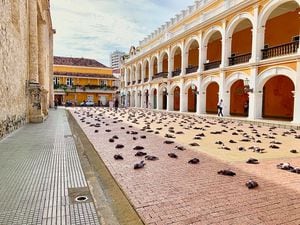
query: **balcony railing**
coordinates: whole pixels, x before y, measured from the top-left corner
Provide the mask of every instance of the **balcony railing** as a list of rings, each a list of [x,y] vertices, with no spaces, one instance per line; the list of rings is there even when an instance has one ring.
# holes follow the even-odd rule
[[[175,77],[180,75],[181,73],[181,69],[176,69],[178,70],[172,71],[172,77]]]
[[[245,54],[234,56],[232,56],[228,58],[229,60],[229,66],[243,63],[249,62],[250,59],[252,54],[251,53],[247,53]]]
[[[153,75],[153,79],[162,78],[168,78],[168,72],[159,72],[161,73],[157,73]]]
[[[58,85],[54,85],[54,89],[57,90],[67,92],[83,92],[88,91],[86,92],[99,91],[113,91],[118,89],[118,87],[117,86],[101,85],[74,85],[70,86],[62,84],[56,84]]]
[[[148,82],[149,78],[144,78],[144,82]]]
[[[265,59],[280,56],[289,54],[296,53],[298,48],[299,48],[299,42],[297,41],[293,41],[295,42],[292,42],[276,46],[268,48],[262,49],[262,59]]]
[[[137,81],[132,81],[132,85],[134,85],[136,82]]]
[[[208,70],[212,69],[217,68],[220,66],[221,62],[220,60],[218,61],[210,62],[208,63],[204,63],[204,70]]]
[[[130,82],[127,82],[128,87],[130,84]]]
[[[198,66],[190,66],[186,68],[186,74],[197,72],[198,68]]]
[[[137,82],[139,85],[141,83],[141,79],[140,78]]]

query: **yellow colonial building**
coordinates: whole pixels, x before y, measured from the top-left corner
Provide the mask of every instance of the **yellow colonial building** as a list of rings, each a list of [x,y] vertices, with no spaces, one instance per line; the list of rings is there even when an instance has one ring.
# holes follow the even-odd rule
[[[53,78],[54,88],[54,99],[57,99],[59,105],[75,106],[85,102],[94,102],[95,105],[102,106],[107,106],[109,102],[114,100],[118,84],[118,79],[113,76],[112,68],[109,68],[93,59],[64,57],[54,57],[54,69],[53,67],[54,74]]]
[[[300,25],[299,12],[300,0],[199,0],[193,5],[183,10],[141,41],[137,47],[131,47],[129,54],[125,59],[121,71],[121,99],[128,105],[134,107],[146,107],[169,111],[194,112],[198,114],[217,113],[217,102],[222,98],[224,103],[224,112],[225,116],[236,115],[248,117],[249,119],[268,118],[286,119],[296,123],[300,123],[300,65],[299,32]]]

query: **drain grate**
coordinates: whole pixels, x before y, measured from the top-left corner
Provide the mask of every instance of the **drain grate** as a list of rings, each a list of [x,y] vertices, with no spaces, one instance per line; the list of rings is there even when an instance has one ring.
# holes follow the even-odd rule
[[[69,196],[70,203],[73,204],[84,203],[91,202],[93,201],[90,193],[88,188],[86,187],[81,187],[79,188],[68,188]]]
[[[79,196],[75,198],[75,201],[80,202],[84,202],[88,200],[88,197],[86,196]]]

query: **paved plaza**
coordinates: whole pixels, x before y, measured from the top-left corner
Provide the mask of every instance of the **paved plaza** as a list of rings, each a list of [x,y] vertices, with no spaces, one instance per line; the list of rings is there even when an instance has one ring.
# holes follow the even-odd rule
[[[256,224],[286,224],[300,225],[300,174],[278,169],[276,165],[282,162],[288,162],[295,167],[300,166],[300,153],[291,153],[290,150],[294,149],[299,152],[300,148],[299,130],[286,129],[269,126],[253,125],[247,123],[235,122],[214,118],[200,118],[196,116],[135,109],[120,109],[116,114],[112,109],[77,108],[70,110],[73,115],[130,201],[145,223],[151,225],[184,224]],[[160,159],[152,162],[142,157],[135,156],[136,150],[132,149],[137,146],[142,146],[147,154],[156,156]],[[218,170],[230,169],[236,173],[235,177],[224,176],[217,174]],[[255,189],[250,190],[244,185],[250,178],[258,182],[259,186]],[[132,166],[142,160],[146,163],[144,169],[134,170]],[[260,163],[255,165],[244,163],[250,157],[257,158]],[[200,159],[200,163],[195,165],[186,163],[194,157]],[[125,160],[114,160],[114,154],[121,154]],[[182,145],[187,149],[183,151],[174,149],[176,145]],[[167,155],[172,152],[178,155],[177,160]],[[254,152],[251,147],[260,148],[262,153]],[[192,142],[200,146],[191,146]],[[175,142],[167,144],[166,140]],[[246,150],[240,151],[240,146]],[[123,144],[123,148],[116,147]],[[220,141],[224,144],[215,144]],[[280,148],[271,148],[275,145]],[[113,138],[114,142],[108,140]]]
[[[82,203],[76,202],[72,198],[82,191],[88,194],[87,184],[82,170],[74,141],[70,130],[65,111],[63,110],[51,111],[47,120],[41,124],[27,124],[22,128],[0,141],[0,225],[23,225],[50,224],[54,225],[63,224],[100,224],[98,220],[94,204],[91,198]]]

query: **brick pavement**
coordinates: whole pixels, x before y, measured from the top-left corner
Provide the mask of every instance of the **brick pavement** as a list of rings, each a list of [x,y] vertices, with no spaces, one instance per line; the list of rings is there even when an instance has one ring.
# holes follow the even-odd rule
[[[300,175],[278,170],[275,165],[284,159],[278,156],[271,160],[267,159],[261,161],[260,165],[249,165],[241,162],[227,161],[220,160],[205,153],[191,148],[185,151],[174,150],[175,144],[164,144],[165,138],[159,135],[140,130],[143,120],[151,121],[152,115],[139,118],[139,124],[133,124],[128,121],[125,112],[114,114],[103,109],[88,109],[94,118],[76,114],[72,111],[74,116],[99,154],[146,224],[152,225],[181,224],[240,224],[287,224],[300,225],[300,195],[299,181]],[[146,161],[145,169],[133,170],[133,165],[142,159],[134,156],[136,151],[132,150],[135,145],[145,146],[145,152],[159,157],[159,161]],[[219,176],[216,171],[230,168],[238,174],[234,177]],[[246,189],[245,182],[250,178],[255,179],[259,184],[258,189],[250,190]],[[196,165],[187,164],[187,160],[197,156],[200,160],[200,164]],[[113,155],[117,153],[121,153],[124,157],[124,161],[115,161]],[[166,155],[170,152],[174,152],[179,155],[179,159],[171,159]],[[299,166],[300,162],[299,157],[290,158],[291,162]],[[113,144],[107,140],[116,134],[119,138]],[[116,144],[125,144],[124,149],[115,149]],[[99,122],[100,127],[90,126]],[[146,135],[147,139],[141,139],[140,135]],[[80,121],[81,117],[86,117],[85,122]],[[130,134],[131,131],[137,131],[137,135]],[[112,122],[122,118],[123,122]],[[82,112],[87,110],[83,108],[78,110]],[[109,128],[112,132],[106,132]],[[95,121],[96,117],[100,121]],[[122,125],[126,129],[121,129]],[[138,140],[133,140],[134,136]],[[180,143],[180,139],[175,140]],[[198,124],[194,126],[202,126]]]
[[[68,196],[70,188],[78,188],[87,187],[74,142],[67,120],[64,109],[55,111],[50,111],[50,116],[43,124],[29,124],[0,141],[0,225],[15,225],[24,224],[28,225],[45,224],[100,224],[97,217],[94,203],[91,201],[84,203],[71,203]]]

